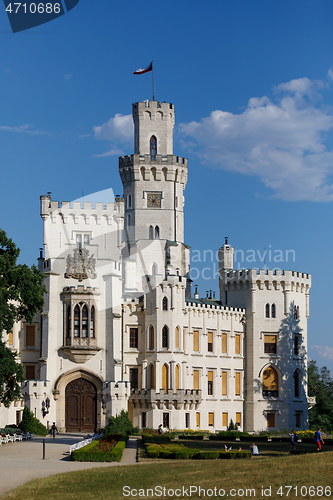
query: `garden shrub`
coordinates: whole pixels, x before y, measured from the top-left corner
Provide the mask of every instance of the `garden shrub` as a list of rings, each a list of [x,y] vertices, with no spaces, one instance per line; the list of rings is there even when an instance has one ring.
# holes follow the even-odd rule
[[[29,433],[41,436],[46,436],[48,432],[46,427],[36,418],[34,416],[32,412],[25,406],[23,411],[22,420],[19,425],[19,428],[25,433],[29,432]]]
[[[248,459],[252,457],[252,453],[248,451],[229,451],[231,452],[220,451],[219,454],[219,459]]]
[[[110,417],[108,424],[104,430],[104,436],[119,434],[122,435],[130,435],[134,433],[138,432],[136,428],[134,428],[132,423],[128,416],[128,412],[122,410],[120,414],[115,417]]]
[[[119,441],[114,445],[111,451],[100,451],[96,450],[96,449],[101,441],[97,440],[90,443],[81,449],[75,450],[71,453],[71,457],[73,461],[105,462],[120,461],[125,447],[128,439],[127,435],[120,437]]]

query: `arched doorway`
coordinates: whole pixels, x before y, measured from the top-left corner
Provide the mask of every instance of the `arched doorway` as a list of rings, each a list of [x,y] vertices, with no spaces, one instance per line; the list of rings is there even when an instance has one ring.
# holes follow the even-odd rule
[[[66,405],[66,414],[65,418],[66,432],[94,432],[96,427],[97,394],[96,386],[84,378],[78,378],[69,383],[66,387],[65,393]]]

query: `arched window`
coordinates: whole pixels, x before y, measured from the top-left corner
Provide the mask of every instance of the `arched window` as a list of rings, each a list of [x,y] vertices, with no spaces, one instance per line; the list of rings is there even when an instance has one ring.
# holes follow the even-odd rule
[[[74,311],[74,337],[78,338],[79,336],[80,338],[80,309],[79,305],[76,305]]]
[[[88,336],[88,309],[86,305],[84,305],[82,309],[82,336],[83,338],[87,338]]]
[[[168,348],[169,346],[169,342],[168,327],[165,325],[162,330],[162,348]]]
[[[152,179],[156,181],[156,168],[152,167],[154,168],[151,169]]]
[[[90,337],[93,338],[95,337],[95,309],[93,305],[91,308],[90,325]]]
[[[159,234],[159,226],[156,226],[155,229],[155,239],[159,239],[160,235]]]
[[[130,226],[131,224],[131,218],[130,214],[128,214],[127,219],[127,226]]]
[[[294,319],[297,320],[299,319],[299,306],[294,306]]]
[[[152,267],[152,275],[154,275],[158,274],[158,267],[156,263],[154,263]]]
[[[276,370],[271,366],[268,366],[263,373],[263,396],[274,397],[278,397],[278,374]]]
[[[180,330],[178,326],[176,326],[175,331],[175,349],[179,349],[180,347]]]
[[[154,328],[152,324],[149,328],[149,349],[154,349]]]
[[[150,367],[150,387],[151,389],[155,389],[155,369],[154,364],[151,364]]]
[[[132,200],[131,195],[130,193],[128,196],[128,208],[131,208],[132,204]]]
[[[294,375],[294,396],[295,398],[299,398],[300,396],[300,387],[301,377],[300,372],[299,370],[295,370]]]
[[[168,301],[167,297],[163,297],[162,304],[162,309],[163,311],[167,311],[168,309]]]
[[[164,393],[167,393],[168,391],[168,367],[165,363],[162,368],[162,388],[164,391]]]
[[[150,152],[151,160],[154,161],[156,160],[157,148],[157,140],[155,136],[153,135],[150,139]]]
[[[145,180],[145,167],[142,166],[140,170],[141,176],[141,180]]]
[[[180,387],[180,368],[178,364],[177,364],[175,368],[175,393]]]
[[[266,304],[265,309],[265,317],[268,318],[270,317],[270,308],[269,304]]]
[[[150,226],[149,229],[149,238],[150,240],[154,239],[154,230],[153,226]]]
[[[276,318],[276,308],[275,304],[272,304],[271,309],[271,316],[272,318]]]

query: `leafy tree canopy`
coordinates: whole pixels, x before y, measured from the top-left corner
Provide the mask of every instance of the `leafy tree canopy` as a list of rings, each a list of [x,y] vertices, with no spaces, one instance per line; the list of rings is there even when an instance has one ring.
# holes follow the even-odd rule
[[[1,361],[0,366],[0,403],[8,407],[13,400],[21,395],[20,384],[24,379],[23,370],[22,365],[15,360],[16,354],[9,349],[1,339],[2,333],[11,331],[15,322],[25,318],[28,322],[32,322],[35,315],[43,306],[44,301],[43,294],[47,292],[43,284],[44,276],[35,266],[29,267],[26,265],[16,264],[20,251],[3,230],[0,230],[0,357]]]
[[[310,429],[315,430],[320,426],[324,432],[330,433],[333,428],[333,379],[330,374],[330,372],[325,366],[320,369],[317,366],[316,361],[310,361],[308,367],[308,392],[309,396],[316,396],[316,404],[309,412],[309,421]]]
[[[105,436],[119,434],[125,435],[125,434],[129,435],[137,432],[129,418],[128,413],[121,409],[121,413],[115,417],[110,417],[109,420],[108,425],[105,429],[104,434]]]

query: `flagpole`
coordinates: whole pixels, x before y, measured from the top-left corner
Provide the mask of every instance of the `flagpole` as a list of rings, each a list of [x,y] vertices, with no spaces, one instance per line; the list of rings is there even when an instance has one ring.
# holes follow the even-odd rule
[[[153,73],[152,71],[153,85],[153,102],[155,99],[155,89],[154,74],[154,60],[152,60],[152,67]]]

